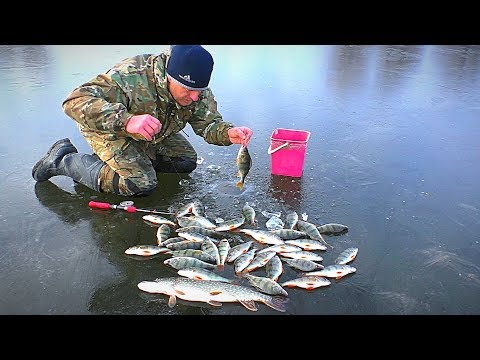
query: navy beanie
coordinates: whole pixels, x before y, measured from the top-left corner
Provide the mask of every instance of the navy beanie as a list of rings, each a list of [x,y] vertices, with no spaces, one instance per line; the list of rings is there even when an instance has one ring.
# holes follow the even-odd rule
[[[175,45],[172,46],[166,70],[168,76],[182,86],[190,90],[204,90],[208,88],[214,63],[212,55],[204,48],[199,45]]]

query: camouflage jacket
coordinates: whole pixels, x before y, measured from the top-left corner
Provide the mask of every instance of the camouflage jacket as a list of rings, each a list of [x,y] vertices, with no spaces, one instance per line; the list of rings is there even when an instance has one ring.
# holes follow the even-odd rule
[[[74,89],[62,103],[63,110],[67,115],[77,122],[80,129],[85,132],[93,132],[108,140],[116,140],[122,137],[131,137],[138,141],[147,141],[142,135],[126,133],[126,124],[131,115],[144,114],[149,114],[158,119],[162,124],[161,130],[150,143],[156,144],[160,142],[171,134],[178,133],[189,123],[196,134],[204,138],[207,143],[218,145],[231,145],[227,131],[235,125],[223,120],[217,109],[217,103],[210,88],[200,92],[199,100],[187,106],[180,106],[171,95],[167,87],[166,65],[169,57],[170,48],[157,55],[149,54],[138,55],[130,58],[124,59],[106,72],[97,76],[88,82]]]

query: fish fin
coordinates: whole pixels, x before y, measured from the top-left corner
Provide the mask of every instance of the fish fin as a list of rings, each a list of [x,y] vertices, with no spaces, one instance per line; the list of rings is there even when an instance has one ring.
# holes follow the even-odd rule
[[[324,243],[326,245],[333,249],[334,247],[325,241],[325,240],[321,233],[319,234],[320,236],[320,241]]]
[[[274,296],[268,301],[264,301],[264,304],[276,310],[281,312],[285,312],[286,310],[285,305],[289,300],[289,298],[282,296]]]
[[[210,291],[209,294],[212,295],[216,295],[224,293],[220,290],[212,290],[214,291]]]
[[[249,310],[253,311],[257,311],[258,310],[256,306],[255,301],[251,300],[238,300],[243,306]]]
[[[222,303],[214,300],[209,300],[206,302],[210,305],[218,307],[222,306]]]
[[[243,190],[244,183],[242,181],[238,181],[236,184],[236,188],[237,187],[241,190]]]
[[[248,274],[242,271],[244,270],[237,272],[235,272],[235,275],[239,278],[243,278],[245,274]]]
[[[171,295],[169,298],[168,302],[168,306],[171,308],[173,308],[176,304],[176,297],[175,295]]]
[[[237,279],[229,279],[229,283],[238,285],[242,283],[240,282],[242,282],[240,278],[235,278]]]
[[[181,295],[185,295],[186,294],[182,291],[175,289],[174,290],[175,292]]]
[[[223,271],[224,269],[224,264],[217,264],[217,268],[219,271]]]

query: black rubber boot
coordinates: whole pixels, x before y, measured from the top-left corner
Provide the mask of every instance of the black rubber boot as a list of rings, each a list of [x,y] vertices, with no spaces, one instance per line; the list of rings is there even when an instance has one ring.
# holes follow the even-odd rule
[[[32,174],[33,178],[37,181],[45,181],[53,176],[57,175],[57,169],[60,162],[66,154],[71,153],[76,153],[78,152],[76,148],[70,141],[67,137],[63,139],[59,140],[53,144],[44,157],[41,158],[34,166],[32,170]]]
[[[156,171],[166,173],[190,173],[197,168],[197,162],[190,158],[183,156],[178,157],[158,156],[156,160],[152,163]]]
[[[63,139],[56,142],[47,153],[34,167],[32,171],[33,178],[38,181],[43,181],[47,180],[53,176],[62,175],[70,177],[76,182],[80,183],[100,193],[99,176],[100,171],[105,164],[97,155],[83,154],[78,154],[76,148],[70,143],[69,139]]]
[[[58,175],[64,175],[70,177],[76,182],[80,183],[98,192],[101,192],[99,181],[99,175],[101,170],[106,164],[95,155],[85,154],[71,153],[64,156],[58,167]]]

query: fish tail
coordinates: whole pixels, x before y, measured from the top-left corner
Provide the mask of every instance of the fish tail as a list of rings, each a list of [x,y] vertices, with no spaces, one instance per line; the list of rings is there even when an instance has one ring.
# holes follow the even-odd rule
[[[240,278],[233,278],[232,280],[231,278],[229,282],[232,284],[239,285],[241,285],[242,281]]]
[[[243,189],[244,184],[242,180],[238,181],[236,184],[236,188],[237,186],[240,190],[244,190]]]
[[[264,304],[276,310],[281,312],[285,312],[286,310],[285,304],[289,301],[289,298],[287,298],[283,296],[274,296],[267,299],[265,299]]]
[[[333,249],[334,247],[325,241],[324,236],[323,238],[322,234],[320,234],[320,238],[323,243]]]

